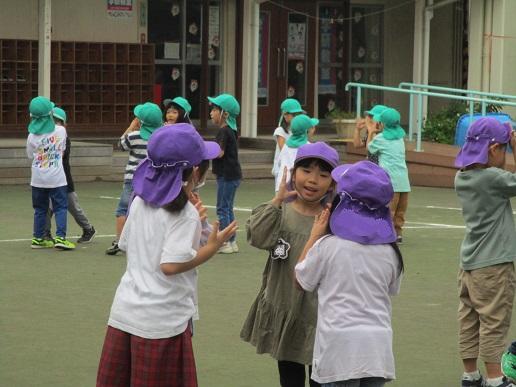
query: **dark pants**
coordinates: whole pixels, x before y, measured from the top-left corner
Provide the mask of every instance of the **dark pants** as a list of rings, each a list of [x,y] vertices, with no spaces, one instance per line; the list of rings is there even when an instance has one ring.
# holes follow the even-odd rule
[[[278,367],[280,378],[280,383],[281,387],[304,387],[305,385],[306,373],[304,364],[288,361],[278,361]],[[320,387],[320,384],[316,382],[309,378],[309,383],[310,387]],[[312,367],[308,366],[310,375]]]
[[[51,200],[53,210],[55,215],[56,229],[56,236],[64,238],[66,237],[67,225],[67,186],[61,186],[63,187],[51,188],[44,188],[32,187],[32,202],[34,210],[34,219],[33,236],[36,238],[42,238],[44,237],[47,214],[49,207],[49,200]]]
[[[217,198],[216,211],[220,224],[220,230],[223,230],[225,228],[235,219],[233,209],[235,195],[238,187],[240,183],[240,180],[227,180],[222,177],[217,177]],[[234,235],[230,240],[232,243],[235,239]]]
[[[384,387],[386,383],[386,379],[382,378],[369,377],[371,378],[366,378],[349,380],[345,381],[328,383],[323,384],[322,387]]]

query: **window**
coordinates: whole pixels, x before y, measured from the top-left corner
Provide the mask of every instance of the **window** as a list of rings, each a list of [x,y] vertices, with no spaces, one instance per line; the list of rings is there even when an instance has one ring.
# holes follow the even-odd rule
[[[383,21],[382,14],[383,6],[361,5],[351,5],[350,38],[350,53],[349,80],[353,82],[373,84],[377,84],[381,85],[383,82]],[[369,108],[374,105],[382,102],[382,92],[375,90],[364,90],[362,98],[362,106]],[[354,95],[350,106],[355,106]]]
[[[156,78],[155,83],[161,87],[161,99],[172,98],[179,96],[187,98],[192,106],[191,118],[198,119],[200,106],[201,59],[202,19],[202,0],[149,0],[149,41],[156,44]],[[208,88],[209,95],[215,95],[219,92],[221,56],[221,7],[220,0],[209,2],[208,39],[208,61],[210,68],[210,84]]]

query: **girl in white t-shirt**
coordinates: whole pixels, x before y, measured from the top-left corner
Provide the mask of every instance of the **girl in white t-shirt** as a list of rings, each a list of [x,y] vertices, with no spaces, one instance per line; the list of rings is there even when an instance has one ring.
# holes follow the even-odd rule
[[[318,298],[317,324],[313,357],[312,379],[320,383],[324,387],[382,387],[386,382],[395,378],[394,359],[392,347],[391,304],[390,297],[399,293],[403,263],[401,254],[396,244],[396,236],[388,205],[393,195],[393,189],[388,175],[382,168],[369,161],[361,161],[355,164],[342,165],[332,170],[332,177],[336,181],[338,195],[333,202],[332,209],[326,209],[315,219],[311,234],[295,268],[297,282],[304,291],[316,291]]]
[[[135,197],[121,235],[119,247],[127,252],[127,268],[118,286],[112,306],[97,376],[97,386],[129,385],[197,387],[197,379],[189,323],[196,314],[197,273],[195,268],[204,263],[216,253],[222,244],[236,232],[236,222],[231,223],[226,229],[218,231],[218,222],[213,223],[213,230],[204,246],[200,248],[201,226],[200,214],[188,198],[196,184],[196,167],[204,160],[216,158],[221,150],[215,142],[204,142],[193,126],[186,124],[176,124],[162,127],[151,136],[148,143],[148,156],[134,172],[133,183]]]
[[[286,98],[281,105],[281,114],[278,126],[273,133],[276,143],[272,173],[276,181],[276,186],[278,186],[281,180],[278,180],[278,175],[280,170],[279,159],[280,152],[291,134],[290,129],[290,125],[293,118],[298,115],[304,113],[304,112],[299,102],[295,99],[291,98]]]

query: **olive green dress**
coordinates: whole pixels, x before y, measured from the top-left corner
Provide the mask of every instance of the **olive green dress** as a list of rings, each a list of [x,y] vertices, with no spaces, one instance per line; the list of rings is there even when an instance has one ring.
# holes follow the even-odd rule
[[[278,208],[267,202],[254,209],[246,225],[248,242],[253,246],[268,251],[269,255],[263,274],[262,285],[258,295],[250,310],[241,332],[241,338],[255,346],[258,353],[268,353],[277,360],[290,361],[311,365],[317,318],[317,300],[316,293],[305,292],[296,287],[294,268],[310,234],[315,217],[299,214],[289,203]]]

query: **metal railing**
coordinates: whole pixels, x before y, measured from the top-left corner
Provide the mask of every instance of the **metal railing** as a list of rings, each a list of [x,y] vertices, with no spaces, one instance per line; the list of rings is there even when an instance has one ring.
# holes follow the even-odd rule
[[[407,88],[410,90],[418,90],[435,91],[456,94],[463,94],[469,97],[477,96],[482,97],[498,98],[507,101],[516,100],[516,95],[511,95],[498,93],[486,92],[476,90],[452,88],[440,86],[429,85],[406,82],[402,82],[397,86],[400,88]],[[410,114],[409,121],[409,139],[412,140],[413,128],[413,118]],[[469,100],[469,114],[472,119],[474,113],[474,102]],[[481,111],[482,115],[486,115],[486,103],[481,103]],[[413,96],[410,96],[410,107],[409,112],[413,112]]]
[[[516,102],[494,100],[486,98],[478,98],[470,96],[463,96],[451,94],[438,93],[426,91],[406,89],[375,85],[351,82],[346,84],[345,90],[349,92],[351,88],[356,88],[357,92],[356,105],[356,114],[357,118],[361,116],[361,109],[362,89],[369,89],[390,92],[405,94],[409,95],[412,102],[412,96],[416,96],[418,109],[417,126],[416,151],[422,151],[421,146],[421,140],[423,117],[422,110],[423,96],[456,100],[467,101],[471,103],[479,103],[483,106],[482,113],[485,116],[485,107],[489,104],[504,106],[512,106],[516,107]],[[409,119],[411,119],[413,115],[413,105],[411,102],[409,112]],[[413,128],[409,128],[409,140],[412,140]]]

